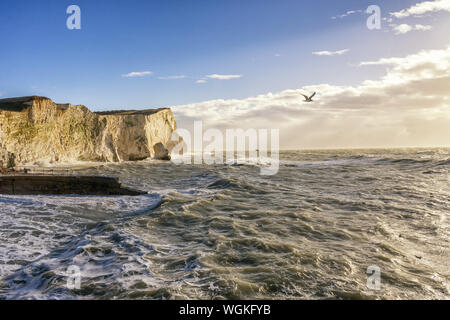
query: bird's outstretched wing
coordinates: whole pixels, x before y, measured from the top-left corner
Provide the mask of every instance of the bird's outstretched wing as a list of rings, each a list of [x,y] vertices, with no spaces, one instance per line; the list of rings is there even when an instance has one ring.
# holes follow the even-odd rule
[[[308,100],[308,96],[307,96],[303,94],[300,94],[306,99],[304,100]]]
[[[315,92],[308,98],[311,99],[316,95],[316,92]]]

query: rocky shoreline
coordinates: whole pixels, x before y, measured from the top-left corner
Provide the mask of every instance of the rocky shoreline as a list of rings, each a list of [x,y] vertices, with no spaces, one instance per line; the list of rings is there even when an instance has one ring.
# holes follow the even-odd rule
[[[171,141],[172,134],[176,129],[176,122],[170,109],[166,108],[142,110],[128,110],[93,112],[83,105],[58,104],[45,97],[31,96],[5,99],[0,99],[0,194],[19,195],[55,194],[102,195],[126,195],[133,196],[145,194],[144,192],[129,189],[122,186],[117,178],[112,177],[67,175],[59,170],[40,173],[33,172],[26,168],[27,165],[45,167],[74,162],[117,162],[143,160],[149,158],[164,160],[170,160],[170,151],[176,143]]]

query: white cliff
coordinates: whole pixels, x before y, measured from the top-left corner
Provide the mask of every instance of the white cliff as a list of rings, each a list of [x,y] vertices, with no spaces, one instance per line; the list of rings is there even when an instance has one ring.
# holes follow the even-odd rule
[[[57,104],[46,97],[29,97],[5,99],[0,99],[0,167],[28,164],[39,164],[61,162],[91,161],[119,162],[145,159],[150,157],[157,158],[167,158],[167,149],[174,145],[170,141],[172,133],[176,128],[176,123],[170,109],[153,109],[137,111],[115,111],[94,113],[83,105]]]

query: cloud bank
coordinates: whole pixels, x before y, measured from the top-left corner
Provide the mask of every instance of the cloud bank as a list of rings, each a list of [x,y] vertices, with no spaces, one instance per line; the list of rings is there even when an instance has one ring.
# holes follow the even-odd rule
[[[426,50],[402,57],[393,57],[359,63],[359,68],[381,67],[388,68],[384,76],[375,80],[367,80],[356,86],[337,86],[329,84],[313,85],[297,89],[265,94],[244,99],[214,100],[172,107],[176,117],[179,128],[191,129],[194,120],[203,120],[204,128],[216,128],[222,130],[229,128],[280,128],[280,146],[285,149],[306,148],[390,147],[413,146],[450,146],[450,77],[450,46],[440,50]],[[314,92],[318,92],[314,103],[304,103],[302,93]]]
[[[397,12],[389,13],[393,16],[397,18],[404,18],[418,15],[422,15],[426,13],[442,11],[446,11],[450,12],[450,0],[437,0],[433,1],[427,1],[418,3],[415,5]]]

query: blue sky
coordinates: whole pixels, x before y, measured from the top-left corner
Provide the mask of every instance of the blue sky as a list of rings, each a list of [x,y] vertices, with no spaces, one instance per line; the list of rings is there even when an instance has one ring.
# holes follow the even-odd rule
[[[410,6],[417,1],[304,1],[294,0],[272,1],[261,0],[195,1],[60,1],[1,1],[0,6],[0,36],[5,49],[0,51],[0,92],[3,97],[27,95],[45,95],[57,101],[84,104],[95,110],[125,107],[143,108],[184,104],[213,99],[241,98],[321,83],[331,83],[337,85],[351,85],[381,74],[384,69],[368,68],[363,73],[352,65],[386,55],[405,54],[417,47],[434,47],[439,41],[428,36],[418,43],[412,34],[402,38],[403,45],[398,45],[399,38],[380,31],[370,31],[364,26],[368,15],[357,13],[344,18],[331,19],[350,10],[365,10],[369,4],[378,3],[386,14]],[[67,30],[66,25],[66,7],[76,3],[81,9],[82,30]],[[312,55],[313,51],[329,50],[334,51],[351,48],[345,55],[326,58]],[[210,74],[241,75],[241,78],[228,80],[208,79],[206,83],[196,83]],[[150,71],[152,75],[125,78],[124,73]],[[184,76],[177,79],[161,79],[174,76]]]
[[[109,1],[0,1],[0,36],[3,46],[0,52],[0,97],[42,95],[61,103],[83,104],[95,111],[114,109],[139,109],[169,106],[174,113],[178,128],[192,129],[194,121],[202,120],[205,128],[279,129],[281,149],[314,148],[450,146],[450,38],[450,0],[413,0],[381,1],[349,0],[342,1],[300,0]],[[375,4],[381,8],[382,25],[380,30],[368,30],[366,7]],[[73,3],[81,8],[81,30],[67,30],[67,7]],[[302,94],[317,91],[314,103],[304,103]]]

